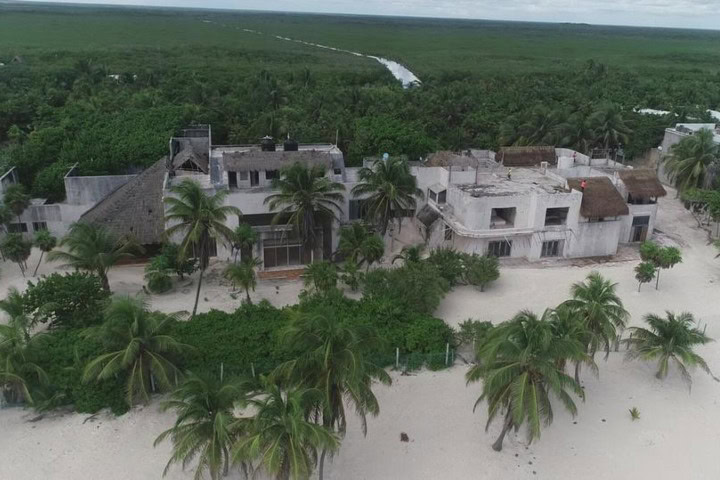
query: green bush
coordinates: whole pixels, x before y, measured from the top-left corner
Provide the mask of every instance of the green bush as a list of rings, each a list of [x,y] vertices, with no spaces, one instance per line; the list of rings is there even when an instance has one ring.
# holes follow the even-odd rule
[[[434,266],[442,278],[448,282],[451,287],[463,281],[465,269],[465,254],[457,251],[451,248],[439,248],[432,250],[426,262]]]
[[[42,389],[45,399],[55,406],[72,404],[77,412],[94,413],[103,408],[110,408],[112,412],[119,415],[127,411],[128,407],[125,401],[125,379],[123,375],[103,381],[83,383],[82,378],[83,370],[86,363],[104,352],[102,345],[83,336],[82,329],[72,328],[62,328],[47,334],[42,346],[32,353],[33,360],[47,373],[49,380],[49,387]]]
[[[460,323],[459,328],[455,335],[455,340],[458,345],[470,345],[474,342],[477,344],[482,342],[493,327],[492,322],[468,319]]]
[[[23,304],[28,314],[33,314],[36,321],[46,324],[50,327],[85,327],[97,324],[102,321],[102,311],[110,294],[103,289],[99,277],[85,273],[76,272],[62,274],[54,273],[49,276],[44,276],[35,283],[28,281],[28,286],[23,295]]]
[[[183,368],[193,371],[203,371],[218,372],[222,362],[227,374],[248,374],[253,363],[256,373],[267,373],[280,363],[291,358],[288,351],[281,344],[279,340],[280,330],[287,324],[288,314],[285,310],[276,309],[265,300],[257,304],[244,304],[233,313],[228,313],[216,310],[197,315],[191,321],[175,323],[170,334],[180,342],[194,346],[197,351],[181,361]]]
[[[145,268],[145,278],[149,290],[154,293],[163,293],[169,291],[172,287],[172,279],[169,277],[172,270],[169,265],[169,259],[164,255],[159,255],[152,258],[150,262]]]
[[[491,255],[486,255],[482,256],[474,254],[470,255],[466,254],[464,258],[466,267],[465,270],[465,279],[468,284],[480,287],[480,291],[484,291],[486,285],[498,279],[500,275],[498,258]]]
[[[438,306],[441,300],[450,289],[450,285],[433,264],[425,262],[409,263],[400,268],[394,269],[377,269],[365,275],[363,291],[364,296],[368,298],[380,298],[391,299],[404,309],[419,313],[431,314]]]

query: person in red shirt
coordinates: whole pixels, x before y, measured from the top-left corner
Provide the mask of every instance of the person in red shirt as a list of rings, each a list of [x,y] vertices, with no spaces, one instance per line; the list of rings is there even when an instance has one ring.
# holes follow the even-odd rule
[[[584,193],[584,191],[587,185],[587,181],[584,179],[583,179],[580,184],[581,189]]]

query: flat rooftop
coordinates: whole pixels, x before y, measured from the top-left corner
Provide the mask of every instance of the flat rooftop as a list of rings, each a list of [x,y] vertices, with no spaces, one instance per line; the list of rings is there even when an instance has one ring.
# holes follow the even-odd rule
[[[502,196],[523,195],[535,193],[542,194],[567,193],[565,179],[559,179],[553,175],[547,175],[538,170],[526,169],[513,169],[511,179],[507,179],[507,173],[503,172],[493,173],[478,173],[476,183],[454,185],[465,193],[476,197],[489,196]]]

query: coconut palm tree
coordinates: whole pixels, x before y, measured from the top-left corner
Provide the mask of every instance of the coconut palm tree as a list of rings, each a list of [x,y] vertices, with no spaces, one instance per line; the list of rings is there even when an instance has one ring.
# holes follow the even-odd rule
[[[590,150],[591,146],[595,139],[595,134],[589,116],[583,110],[579,110],[571,115],[566,122],[559,127],[561,132],[560,137],[560,144],[584,154],[588,154]]]
[[[701,188],[705,186],[708,170],[720,162],[720,147],[714,140],[713,132],[708,129],[702,129],[691,136],[686,137],[670,148],[669,155],[664,158],[665,165],[669,176],[674,182],[679,192],[692,188]]]
[[[672,312],[668,311],[665,318],[650,313],[643,318],[650,328],[634,327],[630,328],[632,335],[626,341],[629,347],[627,354],[627,359],[658,360],[657,379],[665,379],[668,373],[671,359],[679,369],[684,380],[691,386],[691,377],[687,367],[698,366],[710,375],[711,372],[707,364],[701,356],[693,351],[693,347],[708,343],[713,340],[704,334],[704,332],[694,326],[696,322],[692,314],[684,312],[677,315]]]
[[[229,215],[241,215],[240,210],[233,206],[223,205],[228,190],[218,190],[214,195],[208,195],[196,181],[186,179],[170,188],[172,195],[164,199],[168,206],[165,218],[166,223],[171,223],[170,227],[166,229],[166,235],[171,238],[175,235],[182,235],[180,254],[181,258],[186,258],[190,255],[196,256],[199,260],[199,276],[192,316],[196,314],[203,277],[209,263],[210,247],[212,239],[224,240],[232,244],[234,232],[224,224]]]
[[[643,283],[649,283],[654,278],[656,273],[656,269],[655,264],[649,261],[645,261],[638,264],[634,269],[635,273],[635,277],[638,282],[638,292],[640,292]]]
[[[100,279],[103,287],[106,291],[110,291],[108,276],[108,271],[122,260],[134,257],[136,252],[142,250],[133,241],[119,238],[104,227],[86,223],[79,222],[72,225],[68,234],[60,241],[59,246],[67,250],[54,250],[48,253],[47,257],[48,261],[59,261],[64,262],[63,267],[69,267],[79,270],[84,270],[97,275]]]
[[[365,263],[367,272],[372,264],[380,261],[384,254],[385,245],[383,239],[377,235],[371,235],[362,243],[361,249],[362,263]]]
[[[593,359],[597,350],[604,347],[606,351],[606,359],[609,354],[611,346],[618,336],[618,332],[625,328],[629,315],[625,309],[622,301],[615,292],[617,284],[605,279],[597,272],[591,272],[584,282],[574,283],[571,288],[572,298],[564,302],[563,305],[573,311],[581,320],[588,334],[585,343],[585,350]],[[575,381],[579,383],[580,364],[576,362]]]
[[[235,229],[233,233],[232,247],[234,251],[234,261],[237,262],[237,254],[244,250],[250,250],[252,253],[252,249],[258,240],[258,234],[248,223],[240,223]]]
[[[326,294],[336,288],[338,279],[338,274],[335,265],[327,261],[320,261],[318,262],[313,262],[305,268],[304,275],[304,285],[307,287],[311,287],[317,292],[321,294]]]
[[[530,145],[546,144],[555,145],[559,139],[560,123],[561,119],[567,118],[567,115],[563,115],[560,110],[552,111],[543,105],[536,105],[519,128],[520,138],[520,143]]]
[[[611,148],[617,148],[620,144],[628,142],[628,136],[632,131],[626,124],[623,117],[621,108],[615,104],[606,104],[591,115],[589,121],[592,126],[595,133],[595,140],[596,144],[602,146],[606,152]]]
[[[21,223],[20,217],[25,210],[30,206],[31,200],[30,196],[25,192],[25,188],[20,184],[12,184],[5,188],[3,194],[3,201],[4,203],[16,217],[18,224]]]
[[[488,407],[488,420],[486,428],[500,415],[504,415],[503,428],[492,448],[497,451],[501,450],[505,434],[513,427],[517,429],[526,422],[529,441],[540,437],[542,423],[549,424],[553,418],[553,409],[550,396],[556,397],[573,416],[578,412],[571,393],[584,400],[584,393],[579,383],[565,373],[563,361],[588,362],[583,344],[575,339],[556,336],[547,311],[540,319],[530,311],[523,311],[510,320],[499,325],[490,331],[486,339],[477,350],[479,362],[466,373],[467,383],[483,380],[482,393],[475,404],[474,409],[486,399]]]
[[[149,393],[158,389],[168,389],[181,373],[166,355],[183,353],[193,349],[188,345],[182,344],[167,333],[174,317],[157,312],[148,311],[146,302],[140,298],[116,297],[106,309],[104,324],[87,330],[86,335],[101,341],[109,352],[100,355],[86,365],[83,375],[83,382],[95,380],[100,381],[112,377],[121,372],[126,372],[128,377],[126,387],[128,404],[132,405],[139,399],[147,403],[149,399]]]
[[[357,197],[362,197],[366,203],[369,220],[373,221],[378,227],[382,235],[386,234],[389,224],[395,220],[401,228],[403,211],[414,210],[416,206],[416,198],[423,199],[423,192],[417,188],[416,178],[411,174],[409,165],[404,159],[394,157],[386,159],[379,159],[374,162],[371,168],[364,167],[359,170],[358,175],[360,182],[352,190],[352,194]]]
[[[43,255],[53,250],[57,244],[57,239],[49,231],[44,229],[36,232],[33,240],[33,244],[41,251],[41,254],[35,269],[32,276],[36,276],[39,266],[42,261]]]
[[[354,222],[348,226],[340,228],[338,250],[345,258],[360,264],[362,253],[362,249],[363,245],[368,238],[373,235],[367,228],[365,225],[359,222]]]
[[[162,410],[174,410],[177,415],[176,423],[169,429],[161,433],[154,442],[154,447],[169,438],[173,445],[173,452],[162,475],[166,476],[171,466],[177,463],[181,464],[184,469],[197,458],[197,464],[194,479],[202,480],[204,472],[207,472],[212,480],[217,480],[228,474],[231,461],[230,450],[237,438],[234,426],[237,421],[232,412],[237,404],[242,404],[248,397],[248,383],[235,379],[219,380],[212,376],[189,373],[187,378],[172,394],[170,399],[162,404]]]
[[[419,263],[422,259],[422,254],[425,247],[422,243],[417,245],[408,245],[402,248],[399,254],[395,255],[392,260],[393,265],[397,260],[402,260],[405,264],[412,263]]]
[[[340,183],[331,181],[325,174],[325,167],[318,165],[309,167],[298,162],[282,169],[280,178],[274,179],[271,185],[280,192],[268,196],[263,203],[269,205],[270,211],[277,211],[272,221],[273,225],[284,221],[301,235],[305,248],[313,248],[316,240],[316,229],[325,222],[338,221],[342,212],[341,203],[345,200],[341,192],[346,188]]]
[[[232,282],[233,286],[238,285],[246,292],[246,300],[248,304],[252,303],[249,293],[250,290],[255,291],[257,284],[257,279],[256,270],[261,264],[261,260],[256,258],[245,258],[239,263],[232,263],[224,270],[224,276]]]
[[[278,385],[267,382],[263,394],[249,400],[249,405],[256,410],[254,417],[238,419],[236,426],[241,436],[232,449],[232,457],[235,462],[259,461],[259,467],[278,480],[308,480],[317,464],[318,450],[335,451],[339,446],[339,440],[335,434],[323,426],[312,423],[308,417],[308,410],[318,403],[323,394],[318,389],[291,389],[284,392]]]
[[[323,426],[343,436],[346,430],[346,405],[351,406],[360,419],[363,435],[367,432],[366,415],[379,415],[379,404],[371,388],[375,381],[389,385],[391,380],[387,373],[370,360],[370,354],[380,350],[382,342],[373,329],[341,322],[330,310],[309,313],[300,313],[294,316],[282,335],[283,343],[303,353],[297,358],[279,366],[275,374],[281,378],[289,380],[292,384],[316,388],[324,393],[317,407],[320,413]],[[324,449],[320,457],[319,474],[322,480],[325,453]]]
[[[22,296],[17,289],[11,287],[6,298],[0,302],[0,311],[4,312],[7,317],[7,324],[0,324],[0,387],[8,393],[8,400],[13,403],[25,401],[29,403],[34,403],[29,386],[30,376],[35,376],[40,384],[45,384],[49,381],[47,375],[40,366],[32,362],[30,353],[33,348],[41,347],[44,338],[42,334],[31,336],[29,330],[33,320],[25,313]]]

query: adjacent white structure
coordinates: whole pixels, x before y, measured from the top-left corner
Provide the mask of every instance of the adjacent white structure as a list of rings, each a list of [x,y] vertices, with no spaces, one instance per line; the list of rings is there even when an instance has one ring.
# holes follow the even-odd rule
[[[632,170],[607,159],[593,159],[574,151],[549,147],[514,147],[497,153],[473,151],[452,158],[445,154],[440,166],[418,166],[414,171],[420,187],[426,194],[427,202],[418,212],[416,223],[424,233],[430,247],[448,246],[470,253],[497,255],[501,257],[522,257],[532,260],[548,257],[574,257],[607,256],[615,254],[619,244],[643,241],[653,229],[657,210],[656,197],[666,194],[652,170]],[[432,157],[428,164],[437,164]]]
[[[720,125],[715,123],[680,123],[670,128],[666,128],[661,146],[659,147],[661,160],[658,166],[658,178],[664,183],[668,185],[673,185],[674,183],[666,173],[664,164],[662,160],[667,156],[671,154],[671,147],[679,142],[683,139],[693,135],[701,130],[709,130],[713,132],[714,142],[720,146]]]

